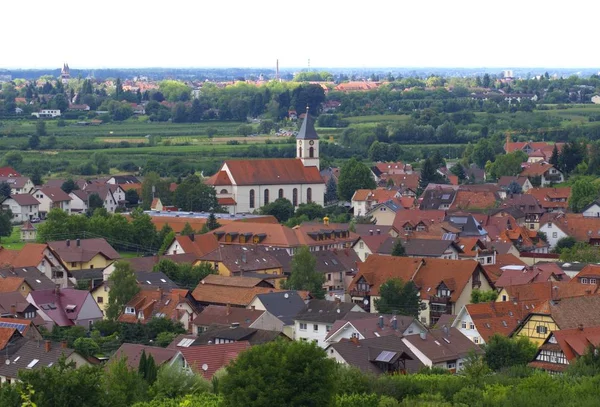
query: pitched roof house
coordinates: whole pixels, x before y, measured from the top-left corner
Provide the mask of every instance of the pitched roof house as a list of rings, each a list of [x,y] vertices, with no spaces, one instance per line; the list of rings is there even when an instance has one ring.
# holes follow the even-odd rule
[[[202,310],[193,321],[193,333],[197,334],[205,331],[208,327],[217,325],[230,327],[234,324],[241,327],[248,327],[265,312],[263,311],[237,307],[225,306],[209,305]]]
[[[51,209],[59,208],[69,214],[71,213],[71,207],[70,202],[73,199],[60,188],[56,187],[44,187],[40,188],[36,188],[31,194],[40,202],[39,207],[39,211],[43,219]]]
[[[170,365],[175,362],[179,353],[178,350],[153,346],[149,346],[140,344],[127,343],[123,343],[111,357],[109,363],[125,357],[129,368],[137,371],[142,354],[145,353],[147,357],[152,356],[156,365],[159,366],[165,365]]]
[[[13,194],[7,198],[2,203],[2,208],[5,210],[10,209],[13,215],[12,222],[16,223],[23,222],[27,222],[39,217],[39,208],[40,202],[32,195],[26,193],[22,194]]]
[[[70,288],[61,289],[57,289],[31,291],[27,297],[27,301],[38,308],[38,313],[43,319],[47,328],[51,330],[53,326],[69,326],[78,325],[89,329],[95,321],[103,320],[103,313],[94,300],[91,294],[86,290],[78,290]]]
[[[184,347],[179,350],[183,356],[184,362],[184,367],[190,369],[196,373],[202,375],[205,379],[210,380],[216,371],[226,366],[232,361],[236,359],[239,354],[250,347],[250,344],[246,341],[216,344],[196,346]]]
[[[48,246],[57,254],[63,264],[65,264],[68,270],[77,270],[93,268],[104,268],[116,260],[120,258],[119,253],[103,238],[95,238],[91,239],[77,239],[73,242],[69,239],[61,241],[48,242]]]
[[[540,178],[540,185],[544,186],[563,182],[565,178],[561,171],[555,168],[554,166],[543,161],[532,163],[523,169],[520,175],[523,176],[528,177],[530,180],[534,178]]]

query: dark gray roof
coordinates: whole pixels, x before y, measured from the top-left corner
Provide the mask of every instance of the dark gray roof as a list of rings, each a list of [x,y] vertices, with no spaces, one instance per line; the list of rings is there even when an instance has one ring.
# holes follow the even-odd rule
[[[299,139],[307,139],[318,140],[319,138],[315,129],[314,124],[314,120],[307,110],[307,113],[305,117],[301,127],[296,138]]]
[[[338,302],[325,300],[314,299],[309,301],[303,309],[298,313],[294,319],[297,321],[320,322],[333,324],[336,320],[344,319],[349,312],[357,305],[353,303]]]
[[[452,187],[444,188],[434,188],[424,191],[421,202],[420,207],[421,210],[438,210],[441,204],[451,205],[455,198],[456,192]]]
[[[286,291],[282,292],[275,292],[262,294],[258,294],[257,297],[261,302],[265,308],[265,310],[275,316],[287,325],[293,324],[294,319],[299,312],[305,307],[305,302],[296,291]]]
[[[15,277],[24,278],[27,283],[33,290],[50,289],[55,288],[55,283],[39,270],[35,267],[12,267],[8,268],[0,269],[0,276],[11,277]]]
[[[17,378],[18,372],[22,370],[38,369],[42,367],[48,367],[56,364],[62,355],[68,357],[75,352],[73,349],[66,348],[62,348],[60,343],[54,342],[50,344],[50,350],[46,352],[46,346],[44,341],[26,341],[18,350],[8,357],[10,363],[6,363],[7,359],[3,354],[0,367],[0,375],[12,379]]]
[[[177,284],[174,282],[162,272],[150,272],[136,271],[135,273],[137,282],[141,285],[144,286],[160,287],[164,290],[169,290],[173,288],[178,288]]]
[[[247,341],[252,345],[258,345],[273,341],[282,336],[282,332],[245,327],[233,327],[211,326],[208,330],[198,335],[195,341],[190,346],[206,345],[210,342],[215,343],[217,339],[221,339],[235,341]]]
[[[452,240],[422,239],[410,239],[403,243],[405,250],[407,256],[438,257],[442,256],[448,248],[452,246],[459,252],[461,251]]]
[[[39,309],[34,305],[29,303],[21,293],[14,291],[16,292],[0,293],[0,315],[5,315],[11,313],[11,306],[15,305],[17,313],[20,313],[36,311]]]
[[[472,352],[479,354],[483,353],[480,347],[465,336],[457,328],[447,328],[447,334],[444,328],[439,329],[433,329],[428,332],[424,338],[419,335],[415,335],[405,336],[406,340],[412,344],[417,349],[421,352],[435,364],[447,361],[450,361],[465,357]]]
[[[468,215],[448,215],[445,219],[449,224],[456,228],[460,229],[460,233],[459,233],[461,237],[473,236],[477,237],[484,236],[488,233],[479,222],[471,215],[467,214]]]
[[[406,361],[406,370],[410,373],[416,373],[424,366],[419,360],[402,341],[401,337],[393,335],[367,339],[356,342],[345,340],[330,345],[327,351],[331,348],[335,349],[346,362],[350,365],[358,368],[366,373],[381,374],[385,372],[373,361],[383,350],[401,355],[403,353],[408,357]]]
[[[94,268],[93,269],[89,269],[73,270],[71,273],[73,277],[77,280],[103,280],[103,274],[104,268]]]
[[[116,184],[123,184],[136,183],[140,183],[140,180],[136,177],[132,175],[114,175],[116,176],[111,177],[115,179]]]

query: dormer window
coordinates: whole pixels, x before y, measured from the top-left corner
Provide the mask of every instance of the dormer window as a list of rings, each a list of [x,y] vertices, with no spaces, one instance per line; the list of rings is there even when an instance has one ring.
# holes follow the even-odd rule
[[[125,314],[135,315],[136,311],[135,313],[135,308],[133,307],[126,307],[125,310]]]

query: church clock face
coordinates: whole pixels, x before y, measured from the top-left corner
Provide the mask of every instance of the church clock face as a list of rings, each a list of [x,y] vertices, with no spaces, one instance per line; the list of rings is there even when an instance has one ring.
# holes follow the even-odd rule
[[[312,140],[308,142],[310,143],[308,144],[313,145],[314,143],[314,141]]]

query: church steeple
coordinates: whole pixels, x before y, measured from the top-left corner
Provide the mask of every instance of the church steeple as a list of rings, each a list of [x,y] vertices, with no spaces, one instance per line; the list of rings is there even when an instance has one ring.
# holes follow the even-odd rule
[[[319,167],[319,137],[314,126],[314,120],[309,113],[309,107],[307,106],[306,114],[300,129],[296,137],[297,141],[297,158],[301,159],[305,167],[306,166],[314,166]]]

